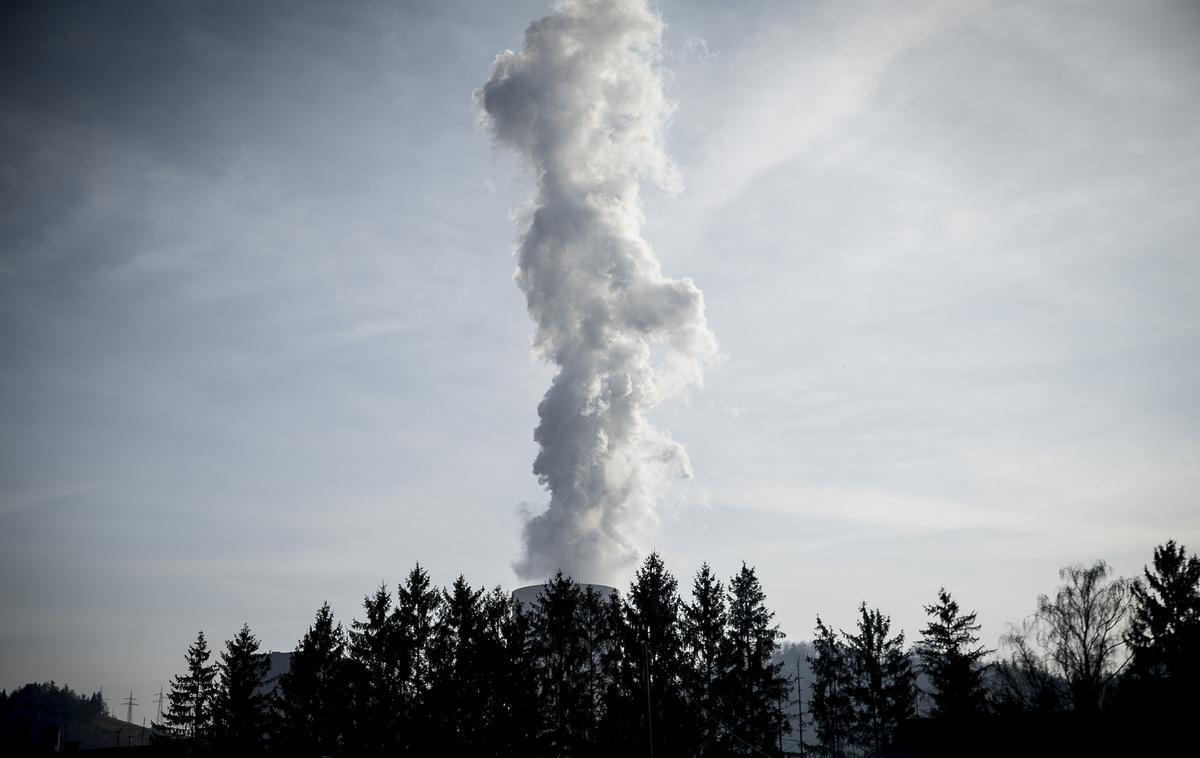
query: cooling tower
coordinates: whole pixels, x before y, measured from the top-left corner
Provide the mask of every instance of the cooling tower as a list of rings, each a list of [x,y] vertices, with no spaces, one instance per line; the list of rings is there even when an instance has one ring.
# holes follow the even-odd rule
[[[512,593],[512,597],[521,603],[523,608],[531,609],[544,587],[543,583],[517,588]],[[615,588],[605,585],[586,583],[579,583],[582,590],[590,590],[599,594],[601,598],[606,600]]]

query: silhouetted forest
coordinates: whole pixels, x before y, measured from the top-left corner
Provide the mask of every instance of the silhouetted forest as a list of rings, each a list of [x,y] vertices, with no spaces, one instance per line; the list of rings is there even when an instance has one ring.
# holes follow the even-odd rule
[[[943,587],[924,608],[927,621],[911,645],[881,610],[860,602],[854,630],[833,629],[817,616],[801,688],[780,658],[781,636],[754,568],[746,565],[724,583],[705,564],[684,594],[658,554],[647,556],[626,592],[603,595],[560,574],[547,581],[535,603],[526,606],[502,589],[473,588],[461,575],[449,588],[437,588],[418,564],[393,592],[385,584],[364,598],[362,614],[344,627],[324,603],[291,655],[290,669],[272,681],[267,658],[248,625],[226,642],[215,658],[202,631],[186,651],[184,672],[173,678],[163,723],[153,725],[157,751],[220,754],[254,752],[312,755],[617,756],[878,756],[1038,754],[1145,754],[1186,738],[1200,701],[1200,560],[1172,541],[1157,548],[1140,578],[1116,578],[1104,562],[1064,567],[1055,593],[1037,597],[1032,615],[1005,635],[998,652],[980,644],[977,617]],[[4,698],[6,720],[21,690]]]
[[[89,695],[75,692],[70,686],[51,682],[29,683],[10,692],[0,691],[0,756],[21,755],[65,750],[124,746],[147,743],[148,730],[135,728],[126,722],[113,718],[101,693],[97,691]]]

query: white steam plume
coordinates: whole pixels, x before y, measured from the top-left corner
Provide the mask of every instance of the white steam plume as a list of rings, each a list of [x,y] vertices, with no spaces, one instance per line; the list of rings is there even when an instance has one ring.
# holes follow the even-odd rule
[[[523,50],[498,54],[490,80],[475,95],[484,126],[498,143],[513,148],[525,159],[536,181],[536,193],[517,247],[517,280],[536,325],[535,349],[558,370],[538,409],[540,420],[534,436],[541,448],[532,469],[552,496],[547,510],[524,524],[524,553],[512,566],[522,578],[541,579],[559,569],[590,581],[609,579],[638,558],[633,539],[639,527],[652,520],[660,476],[669,465],[690,477],[690,468],[683,448],[647,422],[643,413],[668,396],[702,380],[701,366],[717,347],[705,320],[702,293],[689,279],[667,279],[640,231],[639,183],[644,177],[667,185],[673,178],[672,166],[662,150],[662,135],[669,112],[658,67],[663,22],[640,0],[560,0],[549,15],[527,28]],[[659,352],[652,366],[651,347]]]

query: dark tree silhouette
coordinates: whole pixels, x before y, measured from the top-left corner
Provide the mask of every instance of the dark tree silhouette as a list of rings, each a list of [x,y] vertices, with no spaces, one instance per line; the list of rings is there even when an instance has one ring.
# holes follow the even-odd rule
[[[289,670],[279,677],[277,740],[280,749],[291,755],[321,756],[339,754],[343,746],[343,732],[350,716],[348,707],[349,689],[345,634],[341,625],[336,623],[327,601],[319,609],[313,622],[291,655]]]
[[[621,754],[644,735],[636,731],[637,715],[632,709],[640,702],[644,710],[644,700],[633,702],[627,688],[631,679],[628,669],[632,665],[642,666],[640,656],[634,661],[626,646],[631,639],[626,626],[625,604],[617,590],[613,589],[607,598],[602,599],[602,629],[606,640],[599,659],[600,682],[603,688],[597,738],[593,751],[596,756]],[[646,743],[643,739],[640,743],[644,747]]]
[[[611,688],[610,684],[616,671],[620,654],[620,646],[618,637],[619,627],[614,627],[607,598],[590,586],[583,586],[581,591],[577,613],[581,639],[585,652],[586,670],[584,674],[586,685],[584,696],[586,707],[593,715],[586,725],[589,731],[586,741],[589,755],[607,755],[612,741],[604,740],[603,725],[607,717],[606,708]]]
[[[1179,712],[1198,703],[1197,686],[1200,679],[1200,559],[1195,555],[1188,557],[1185,548],[1172,540],[1155,548],[1153,557],[1154,569],[1144,568],[1144,575],[1132,584],[1132,617],[1126,637],[1132,656],[1129,675],[1131,700],[1141,705],[1143,710],[1154,708]]]
[[[295,755],[471,755],[516,758],[594,758],[648,753],[703,758],[783,754],[790,690],[777,659],[781,634],[754,569],[744,564],[724,587],[705,563],[694,577],[690,602],[681,602],[676,581],[656,552],[641,564],[624,598],[615,590],[605,598],[558,572],[528,609],[499,587],[485,593],[460,576],[448,589],[436,588],[418,563],[392,596],[385,584],[364,599],[365,618],[344,632],[325,603],[298,644],[276,694],[267,693],[268,662],[247,624],[230,640],[215,667],[202,631],[187,650],[187,672],[174,677],[163,724],[154,724],[156,736],[178,739],[186,752],[241,754],[264,748]],[[1018,752],[1026,744],[1061,752],[1156,754],[1185,739],[1200,687],[1200,559],[1172,541],[1155,548],[1153,566],[1135,583],[1112,577],[1105,562],[1065,567],[1055,596],[1040,595],[1035,614],[1007,636],[1007,660],[985,666],[976,613],[964,613],[948,591],[940,589],[912,655],[881,611],[860,604],[856,631],[836,633],[818,617],[810,656],[812,691],[806,699],[816,738],[804,747],[830,756],[953,753],[984,729],[989,748]],[[914,658],[930,679],[934,719],[915,719]],[[29,710],[32,685],[11,694],[0,691],[0,727],[10,735],[14,706]],[[1113,736],[1099,729],[1114,716],[1135,725]],[[1125,662],[1122,647],[1131,651],[1127,674],[1114,686]],[[104,707],[98,694],[88,704]]]
[[[185,659],[187,671],[173,678],[168,696],[168,708],[163,714],[163,729],[158,732],[161,737],[185,739],[197,744],[206,744],[210,736],[213,717],[214,679],[217,667],[208,663],[211,655],[204,633],[200,631],[195,642],[188,648]]]
[[[846,755],[850,745],[851,731],[854,724],[854,711],[850,693],[852,683],[848,652],[837,632],[825,625],[818,614],[812,645],[816,655],[808,657],[813,679],[809,705],[818,746],[828,755],[838,758]]]
[[[59,686],[53,681],[44,683],[29,683],[15,689],[10,693],[0,690],[0,755],[28,755],[39,754],[53,750],[58,737],[64,740],[77,739],[83,734],[96,731],[95,723],[110,714],[100,691],[88,696],[74,691],[67,685]]]
[[[374,594],[364,597],[365,621],[352,621],[349,640],[350,682],[352,697],[353,726],[347,731],[353,751],[361,753],[378,753],[394,747],[401,720],[406,717],[400,682],[401,657],[400,638],[389,591],[382,583]]]
[[[441,590],[433,586],[428,574],[418,562],[409,573],[404,583],[398,588],[396,610],[397,626],[401,641],[403,667],[401,680],[405,700],[416,714],[420,714],[423,700],[430,684],[430,668],[429,653],[443,599]]]
[[[542,730],[530,627],[530,617],[510,594],[497,587],[484,599],[483,612],[485,619],[485,664],[490,678],[489,694],[485,714],[484,736],[491,755],[506,758],[521,758],[536,754],[537,739]]]
[[[434,587],[424,569],[417,563],[397,590],[397,600],[394,608],[385,584],[364,600],[365,621],[352,623],[350,633],[351,678],[356,722],[352,733],[355,751],[369,753],[402,751],[425,752],[436,748],[428,742],[434,737],[429,727],[433,718],[428,701],[432,673],[430,657],[438,618],[443,600],[442,591]]]
[[[938,593],[938,603],[923,607],[930,619],[922,631],[923,636],[917,648],[923,672],[928,676],[933,689],[930,694],[934,703],[932,715],[955,718],[983,712],[987,707],[986,689],[983,679],[985,667],[982,660],[993,651],[979,645],[977,613],[962,614],[958,604],[945,589],[941,588]]]
[[[1125,623],[1130,595],[1129,582],[1121,578],[1109,579],[1111,568],[1101,559],[1090,566],[1079,564],[1065,567],[1058,573],[1064,581],[1052,599],[1045,595],[1039,596],[1036,614],[1018,630],[1012,630],[1005,638],[1013,652],[1004,671],[1007,677],[1016,672],[1034,682],[1033,694],[1044,700],[1048,698],[1047,687],[1057,689],[1060,699],[1068,703],[1072,710],[1087,713],[1099,710],[1127,659],[1118,655],[1123,642],[1122,628]]]
[[[1026,622],[1020,630],[1013,628],[1003,636],[1003,643],[1008,649],[1007,658],[996,663],[994,668],[998,690],[994,695],[994,705],[1001,712],[1010,714],[1022,711],[1046,714],[1063,710],[1067,705],[1065,682],[1049,669],[1045,655],[1032,645],[1031,622]]]
[[[573,579],[559,572],[545,584],[535,604],[531,619],[532,643],[539,690],[539,701],[544,724],[541,742],[546,752],[553,755],[574,756],[585,754],[593,731],[595,714],[589,700],[590,684],[588,677],[591,662],[587,645],[579,623],[582,589]]]
[[[884,615],[877,609],[868,610],[864,601],[861,605],[856,635],[843,632],[851,675],[850,697],[853,704],[856,739],[868,755],[880,756],[891,742],[900,722],[915,715],[916,686],[909,657],[904,648],[904,636],[902,632],[890,637],[890,617]]]
[[[740,571],[729,580],[727,630],[722,650],[721,712],[727,719],[725,749],[729,755],[779,755],[781,738],[790,726],[782,707],[787,698],[788,682],[781,674],[783,664],[772,662],[783,634],[772,622],[774,615],[765,605],[765,594],[753,568],[743,563]]]
[[[1132,650],[1134,668],[1142,675],[1162,678],[1183,677],[1196,673],[1196,665],[1200,656],[1200,559],[1195,555],[1188,557],[1185,548],[1171,541],[1154,549],[1154,571],[1144,567],[1144,576],[1134,582],[1131,588],[1133,597],[1133,612],[1127,639]]]
[[[687,706],[683,692],[687,667],[684,659],[680,623],[680,603],[677,580],[666,568],[660,555],[653,551],[645,559],[635,574],[624,604],[624,659],[623,672],[624,704],[631,716],[629,736],[638,750],[648,749],[652,736],[656,751],[661,752],[674,745],[683,753],[695,735],[695,715]]]
[[[228,641],[217,665],[219,680],[213,703],[213,731],[215,744],[245,752],[263,748],[269,727],[269,714],[272,697],[265,687],[270,665],[268,656],[259,652],[259,640],[252,635],[249,625],[245,623],[234,638]]]
[[[292,653],[290,669],[280,677],[278,691],[269,693],[264,681],[270,663],[247,625],[227,644],[218,667],[212,666],[203,633],[188,651],[189,673],[175,678],[166,730],[195,741],[197,748],[241,753],[263,748],[296,755],[458,755],[599,758],[655,748],[658,755],[719,756],[777,754],[786,728],[787,682],[774,658],[781,636],[754,570],[745,564],[724,588],[706,564],[696,576],[691,605],[680,602],[677,582],[656,552],[650,554],[637,571],[625,599],[615,590],[605,597],[559,573],[547,582],[529,610],[500,588],[485,593],[460,576],[449,589],[437,589],[418,563],[392,596],[385,584],[363,599],[364,618],[344,630],[324,603]],[[220,687],[213,687],[214,669],[221,673]]]
[[[716,719],[721,717],[720,689],[723,671],[722,649],[726,631],[727,611],[724,587],[706,562],[694,577],[691,602],[683,606],[682,641],[688,664],[685,691],[689,702],[699,718],[696,737],[696,754],[702,756],[715,755],[719,749],[720,726]]]
[[[489,684],[484,658],[485,620],[482,609],[483,589],[473,589],[461,574],[450,590],[443,593],[443,601],[430,646],[431,683],[429,693],[430,727],[441,749],[456,754],[475,754],[486,746],[484,739],[485,715]]]

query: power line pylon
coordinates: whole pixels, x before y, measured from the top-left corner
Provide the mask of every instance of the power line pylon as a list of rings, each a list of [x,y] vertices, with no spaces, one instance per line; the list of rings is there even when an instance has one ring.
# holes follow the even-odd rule
[[[127,716],[126,721],[132,724],[132,707],[139,703],[134,699],[132,691],[126,701],[121,702],[127,706]]]

